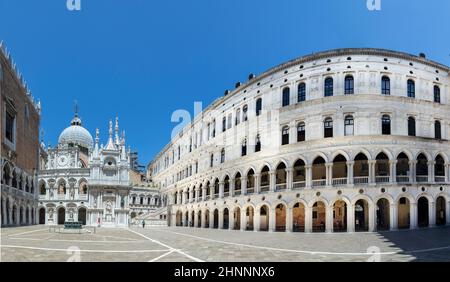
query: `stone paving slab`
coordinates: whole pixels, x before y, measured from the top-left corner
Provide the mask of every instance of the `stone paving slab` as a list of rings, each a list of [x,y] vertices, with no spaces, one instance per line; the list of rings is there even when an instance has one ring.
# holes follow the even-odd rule
[[[191,261],[240,262],[303,261],[446,261],[450,261],[450,227],[393,232],[375,233],[316,233],[318,234],[238,231],[177,227],[158,227],[123,229],[97,228],[96,233],[72,234],[50,232],[46,226],[29,226],[16,228],[1,228],[1,261],[63,261],[78,260],[90,262],[101,261],[156,261],[161,262],[174,261],[178,262]]]

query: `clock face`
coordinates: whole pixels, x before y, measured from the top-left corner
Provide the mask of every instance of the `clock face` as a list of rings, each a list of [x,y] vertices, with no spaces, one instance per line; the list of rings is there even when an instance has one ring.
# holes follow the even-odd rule
[[[62,156],[61,155],[58,159],[58,164],[61,166],[65,166],[67,163],[68,159],[66,157]]]

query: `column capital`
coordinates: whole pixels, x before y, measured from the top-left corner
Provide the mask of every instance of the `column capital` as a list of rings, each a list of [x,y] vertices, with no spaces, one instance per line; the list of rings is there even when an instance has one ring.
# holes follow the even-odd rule
[[[411,165],[413,165],[417,164],[417,160],[410,160],[408,163]]]
[[[377,161],[375,160],[369,160],[368,163],[371,164],[376,164]]]
[[[397,164],[398,161],[396,159],[394,160],[389,160],[389,164],[393,165]]]
[[[349,165],[354,165],[355,163],[355,161],[347,161],[346,164]]]
[[[327,163],[325,163],[325,166],[328,167],[332,167],[333,165],[333,163],[331,162]]]

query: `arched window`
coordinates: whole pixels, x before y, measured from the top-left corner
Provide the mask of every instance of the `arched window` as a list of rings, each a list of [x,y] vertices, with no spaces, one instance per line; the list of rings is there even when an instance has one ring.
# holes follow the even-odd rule
[[[413,117],[409,117],[408,120],[408,136],[416,136],[416,128],[415,119]]]
[[[182,147],[178,146],[178,160],[180,160],[181,154],[181,148]]]
[[[387,76],[383,76],[381,82],[381,91],[383,95],[390,95],[390,78]]]
[[[213,152],[210,156],[210,167],[213,167],[214,163],[214,156]]]
[[[290,103],[290,89],[289,87],[285,87],[282,92],[282,106],[284,107],[289,105]]]
[[[324,96],[326,97],[333,96],[333,78],[329,77],[325,79],[324,86]]]
[[[212,137],[214,138],[215,137],[216,129],[216,120],[214,119],[212,123]]]
[[[383,115],[382,118],[382,134],[385,135],[390,135],[391,133],[391,120],[389,115]]]
[[[282,129],[282,143],[281,141],[282,145],[290,144],[289,143],[289,128],[288,126],[284,126]]]
[[[440,103],[440,90],[439,86],[435,85],[434,88],[434,102],[439,103]]]
[[[306,84],[304,83],[300,83],[298,86],[298,102],[302,102],[306,100]]]
[[[297,126],[297,142],[300,142],[305,141],[305,124],[304,122],[300,122]]]
[[[331,117],[329,117],[324,120],[324,138],[328,138],[333,137],[333,121]]]
[[[225,132],[226,130],[226,117],[224,116],[222,120],[222,132]]]
[[[259,133],[256,137],[255,148],[255,152],[257,152],[261,151],[261,142]]]
[[[436,120],[434,125],[435,135],[435,139],[441,139],[442,135],[441,134],[441,125],[440,121],[438,121]]]
[[[240,109],[241,108],[237,109],[235,119],[235,125],[238,125],[240,122],[240,116],[241,112]]]
[[[243,119],[242,117],[243,122],[247,121],[248,117],[247,114],[248,110],[248,106],[246,105],[244,105],[243,108]]]
[[[256,116],[259,116],[261,114],[262,108],[262,98],[258,98],[256,101]]]
[[[224,163],[225,161],[225,151],[224,147],[221,151],[221,163]]]
[[[354,94],[354,80],[353,76],[349,75],[348,74],[345,78],[345,95]]]
[[[232,114],[229,114],[228,117],[228,122],[227,129],[230,129],[232,126]]]
[[[349,115],[345,117],[345,125],[344,134],[345,136],[349,136],[354,135],[354,119],[352,115]]]
[[[414,98],[415,96],[415,82],[411,79],[410,78],[407,82],[407,97]]]
[[[244,139],[243,144],[242,142],[241,152],[241,156],[246,156],[247,154],[247,139]]]

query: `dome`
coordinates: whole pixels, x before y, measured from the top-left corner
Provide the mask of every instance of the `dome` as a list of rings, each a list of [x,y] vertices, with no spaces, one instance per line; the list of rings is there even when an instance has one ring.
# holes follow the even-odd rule
[[[70,126],[63,130],[59,137],[58,142],[60,144],[69,144],[78,145],[88,149],[92,148],[93,144],[93,138],[87,129],[81,126],[81,119],[76,116],[72,120]]]

